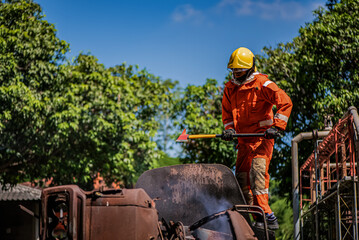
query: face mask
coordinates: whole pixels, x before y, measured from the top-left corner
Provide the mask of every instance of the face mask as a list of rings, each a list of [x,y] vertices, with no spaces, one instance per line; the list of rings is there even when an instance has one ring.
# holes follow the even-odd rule
[[[238,84],[242,84],[246,79],[248,71],[248,69],[244,69],[246,70],[238,71],[234,70],[233,72],[233,76],[234,82]]]

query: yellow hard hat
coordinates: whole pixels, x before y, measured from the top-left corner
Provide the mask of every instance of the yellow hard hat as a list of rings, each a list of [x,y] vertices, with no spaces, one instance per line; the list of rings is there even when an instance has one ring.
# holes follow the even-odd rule
[[[246,69],[250,69],[253,67],[254,61],[254,55],[249,49],[242,47],[240,47],[233,52],[229,60],[227,67],[228,69],[239,68]]]

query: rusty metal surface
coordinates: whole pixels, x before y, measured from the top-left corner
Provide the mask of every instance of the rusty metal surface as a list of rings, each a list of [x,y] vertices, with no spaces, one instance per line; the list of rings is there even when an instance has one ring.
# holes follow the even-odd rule
[[[115,191],[112,193],[107,193],[106,191],[102,192],[94,191],[93,197],[87,199],[87,205],[96,206],[112,206],[116,205],[120,206],[129,205],[141,207],[151,207],[151,203],[152,201],[151,199],[146,192],[142,189],[123,189]]]
[[[52,229],[55,227],[54,224],[57,220],[53,212],[53,200],[60,196],[65,196],[68,205],[68,211],[66,219],[68,227],[67,230],[67,234],[74,240],[80,239],[84,239],[85,235],[85,220],[82,216],[83,212],[85,208],[85,198],[86,200],[85,192],[75,185],[66,185],[62,186],[54,187],[43,189],[41,198],[42,206],[42,217],[40,223],[40,229],[41,239],[45,240],[48,239],[55,239],[51,236],[52,234]]]
[[[150,198],[143,189],[125,189],[121,190],[113,189],[101,192],[97,191],[85,192],[75,185],[68,185],[44,189],[42,196],[42,212],[41,231],[42,235],[41,239],[55,239],[52,235],[54,231],[64,231],[64,225],[68,236],[71,240],[132,239],[137,240],[156,239],[159,233],[158,228],[158,215],[153,203]],[[56,219],[56,214],[53,209],[56,208],[56,199],[61,200],[61,203],[67,205],[68,211],[59,213],[63,217],[60,221]]]
[[[232,235],[231,234],[215,231],[204,228],[197,228],[193,233],[196,239],[205,240],[232,240],[234,239]]]
[[[157,213],[155,209],[151,208],[145,208],[133,206],[122,206],[116,205],[114,206],[99,206],[87,207],[89,225],[89,240],[108,240],[123,239],[144,240],[157,239],[158,234],[157,223]]]
[[[231,220],[231,224],[232,224],[235,235],[236,236],[236,240],[256,240],[258,239],[255,235],[251,227],[250,227],[248,223],[242,215],[236,211],[228,211],[229,216]]]
[[[251,237],[251,232],[245,228],[249,226],[240,221],[245,218],[235,215],[234,219],[225,211],[235,205],[244,203],[244,199],[237,182],[231,170],[223,165],[211,164],[188,164],[166,167],[145,172],[140,178],[135,189],[114,189],[86,192],[74,185],[62,186],[44,189],[42,197],[42,218],[41,225],[42,239],[56,239],[51,237],[52,229],[59,231],[57,235],[61,237],[65,226],[69,239],[76,240],[127,239],[142,240],[159,239],[161,226],[158,221],[158,217],[163,217],[171,225],[179,227],[167,229],[169,236],[179,239],[199,239],[203,240],[220,239],[240,239],[238,233],[233,231],[234,225],[239,226],[242,235]],[[203,218],[203,223],[191,232],[187,226]],[[155,204],[151,198],[159,198]],[[60,212],[59,207],[65,206]],[[193,238],[189,233],[193,233]]]
[[[158,218],[157,211],[152,203],[150,198],[143,189],[123,189],[120,191],[114,192],[109,194],[109,192],[96,193],[93,198],[88,198],[86,204],[86,220],[88,228],[89,237],[88,240],[107,239],[126,239],[143,240],[156,239],[159,234],[157,226]]]
[[[332,129],[329,133],[318,146],[318,148],[320,163],[322,164],[326,159],[329,156],[335,151],[335,145],[338,140],[336,140],[336,134],[340,133],[338,136],[341,138],[348,138],[349,131],[348,130],[352,123],[353,118],[350,114],[348,116],[344,118],[339,120],[339,121]],[[307,168],[312,167],[314,166],[315,156],[314,152],[311,153],[311,154],[305,162],[301,167],[300,170],[303,170]]]
[[[230,169],[225,166],[217,164],[187,164],[164,167],[151,170],[144,172],[137,181],[136,188],[142,188],[148,193],[151,198],[159,198],[156,202],[156,207],[159,213],[160,219],[162,216],[165,220],[180,221],[185,225],[189,225],[202,218],[209,215],[229,208],[236,204],[245,204],[243,196],[236,179],[234,175]]]

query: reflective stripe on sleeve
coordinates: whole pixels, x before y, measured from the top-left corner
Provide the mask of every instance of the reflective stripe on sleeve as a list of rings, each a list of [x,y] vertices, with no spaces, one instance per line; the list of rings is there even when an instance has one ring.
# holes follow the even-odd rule
[[[273,124],[273,120],[271,119],[267,119],[269,120],[260,121],[259,123],[259,127],[268,126],[272,125]]]
[[[269,80],[267,81],[262,85],[265,87],[267,87],[270,83],[274,83],[273,82]]]
[[[233,121],[228,123],[223,125],[225,126],[223,127],[226,127],[230,125],[234,125],[234,122]]]
[[[254,195],[258,195],[269,194],[269,191],[267,187],[266,189],[260,190],[252,190],[252,191]]]
[[[282,114],[276,113],[274,117],[275,119],[279,119],[284,121],[287,122],[288,122],[288,117]]]

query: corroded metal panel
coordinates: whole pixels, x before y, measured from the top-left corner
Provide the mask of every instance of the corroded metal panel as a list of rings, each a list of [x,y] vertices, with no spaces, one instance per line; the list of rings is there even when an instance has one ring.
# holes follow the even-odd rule
[[[151,198],[156,199],[156,204],[160,217],[163,217],[165,220],[180,221],[185,225],[189,225],[204,217],[231,207],[237,204],[245,204],[244,198],[237,181],[231,170],[225,166],[217,164],[186,164],[164,167],[155,169],[144,172],[137,181],[136,188],[142,188],[148,193]]]
[[[85,222],[83,217],[85,206],[85,198],[86,200],[85,192],[75,185],[66,185],[62,186],[54,187],[43,189],[41,200],[42,202],[42,211],[40,224],[41,240],[56,239],[56,237],[65,235],[70,237],[74,240],[81,240],[85,238]]]
[[[113,194],[100,194],[97,198],[87,199],[86,208],[87,220],[89,227],[88,231],[90,236],[89,240],[106,239],[125,239],[144,240],[157,239],[159,233],[157,224],[158,220],[157,210],[155,208],[150,198],[143,189],[122,189],[119,193]]]

